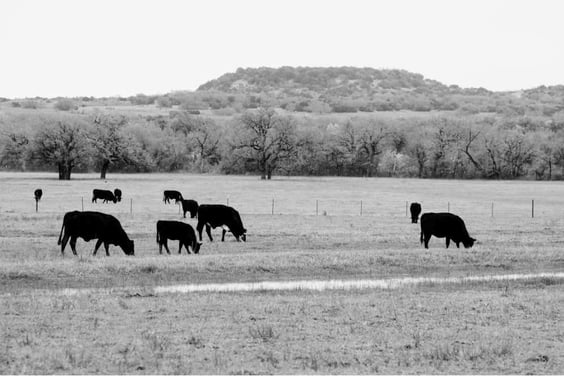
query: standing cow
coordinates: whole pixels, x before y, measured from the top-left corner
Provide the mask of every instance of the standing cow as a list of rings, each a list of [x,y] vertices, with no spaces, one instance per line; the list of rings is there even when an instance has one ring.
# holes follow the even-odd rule
[[[108,203],[106,202],[111,201],[114,203],[118,202],[113,192],[109,190],[94,189],[93,192],[92,203],[96,202],[97,204],[97,199],[102,199],[104,203]]]
[[[247,230],[244,228],[238,211],[231,207],[224,205],[212,205],[204,204],[199,206],[198,213],[198,218],[197,229],[200,241],[202,241],[202,232],[204,225],[206,229],[210,241],[214,241],[211,234],[211,228],[215,228],[219,226],[223,226],[222,233],[222,240],[223,242],[227,231],[226,226],[239,242],[241,240],[246,241],[246,234]]]
[[[190,217],[194,219],[197,215],[199,205],[198,205],[197,201],[193,200],[186,200],[182,199],[181,201],[183,212],[183,217],[186,218],[186,213],[190,211]]]
[[[419,214],[421,213],[422,209],[420,204],[415,202],[410,204],[410,210],[412,223],[417,223],[418,221]]]
[[[109,254],[109,244],[120,246],[126,255],[134,255],[134,242],[127,236],[120,223],[114,216],[98,212],[93,212],[87,211],[85,212],[75,211],[65,213],[58,243],[61,247],[62,255],[70,237],[70,244],[73,254],[77,256],[76,247],[77,238],[82,238],[87,242],[93,239],[98,239],[93,254],[96,255],[97,251],[103,242],[107,257]]]
[[[117,187],[114,191],[114,195],[117,202],[121,202],[122,196],[122,191],[118,188]]]
[[[470,237],[467,230],[464,222],[460,217],[450,213],[424,213],[421,217],[421,230],[420,239],[421,243],[424,243],[425,248],[428,249],[428,244],[430,239],[433,235],[439,238],[446,237],[446,248],[448,248],[451,240],[453,240],[457,247],[457,249],[461,241],[466,249],[472,247],[476,239]]]
[[[175,202],[178,202],[182,200],[183,199],[182,195],[179,191],[173,190],[165,190],[163,193],[163,201],[166,203],[170,203],[170,200],[175,200]]]
[[[179,240],[179,248],[178,253],[180,253],[183,245],[186,249],[187,253],[190,254],[190,247],[195,254],[198,254],[202,243],[197,241],[195,232],[191,225],[177,221],[167,221],[159,220],[156,225],[157,233],[156,239],[159,246],[159,253],[162,254],[162,247],[164,246],[168,254],[171,254],[167,244],[167,240]]]

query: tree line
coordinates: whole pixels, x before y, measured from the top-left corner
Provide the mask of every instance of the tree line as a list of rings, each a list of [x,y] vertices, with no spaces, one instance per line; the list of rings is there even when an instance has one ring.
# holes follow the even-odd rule
[[[215,117],[200,115],[182,109],[170,111],[168,115],[150,115],[142,116],[100,111],[88,114],[40,111],[5,113],[0,118],[0,168],[4,170],[33,171],[56,171],[61,179],[70,179],[72,172],[97,171],[103,179],[108,172],[163,172],[178,171],[233,174],[256,174],[266,180],[275,175],[359,176],[373,177],[377,176],[430,178],[543,179],[551,180],[564,178],[564,117],[558,113],[550,117],[498,116],[487,115],[461,116],[445,113],[427,117],[300,117],[271,107],[259,107],[231,117]]]

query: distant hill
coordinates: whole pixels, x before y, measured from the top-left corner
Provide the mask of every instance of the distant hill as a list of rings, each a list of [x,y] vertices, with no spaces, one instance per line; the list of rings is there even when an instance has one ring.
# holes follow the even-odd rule
[[[245,107],[250,108],[266,104],[282,107],[292,111],[323,112],[391,111],[400,110],[427,111],[437,110],[442,111],[461,110],[468,113],[488,112],[524,114],[526,109],[534,108],[546,115],[563,110],[564,86],[541,87],[517,92],[493,92],[483,88],[462,88],[456,85],[447,86],[435,80],[427,79],[423,75],[402,70],[346,67],[291,67],[271,68],[239,68],[236,72],[225,74],[200,86],[196,92],[215,92],[249,97]]]

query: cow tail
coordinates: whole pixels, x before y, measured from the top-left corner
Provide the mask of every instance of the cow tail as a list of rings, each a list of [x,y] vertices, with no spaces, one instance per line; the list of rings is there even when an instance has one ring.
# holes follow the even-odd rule
[[[420,239],[421,244],[423,244],[424,240],[423,230],[421,228]]]
[[[56,244],[61,245],[62,239],[62,237],[63,231],[65,227],[65,223],[64,220],[61,228],[60,235],[58,239],[58,243]]]

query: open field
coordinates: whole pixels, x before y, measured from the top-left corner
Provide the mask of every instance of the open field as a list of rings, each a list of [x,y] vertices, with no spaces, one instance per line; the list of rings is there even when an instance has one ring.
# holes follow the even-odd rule
[[[0,173],[0,332],[5,340],[0,347],[0,373],[73,373],[90,372],[133,373],[562,373],[564,362],[563,290],[561,278],[414,286],[396,290],[276,291],[229,293],[154,294],[145,292],[157,286],[184,284],[343,279],[347,280],[410,277],[445,277],[554,272],[563,272],[564,183],[557,182],[512,182],[357,178],[279,178],[262,182],[255,177],[176,174],[111,175],[106,182],[91,174],[77,174],[69,183],[56,180],[55,174]],[[237,243],[229,234],[224,243],[204,239],[200,255],[175,255],[176,243],[171,243],[172,256],[159,255],[155,237],[155,224],[158,219],[178,219],[196,225],[194,219],[182,219],[177,206],[162,203],[163,189],[176,189],[201,203],[227,203],[239,210],[248,233],[248,243]],[[94,242],[77,241],[78,257],[73,257],[69,247],[62,257],[57,243],[64,212],[83,208],[115,214],[135,244],[135,257],[126,257],[120,249],[111,245],[109,258],[101,253],[91,257]],[[479,242],[471,249],[444,248],[444,241],[432,237],[428,251],[419,242],[419,226],[412,224],[406,214],[406,202],[421,201],[424,212],[448,210],[463,217],[469,231]],[[116,204],[90,204],[92,188],[113,189],[119,187],[123,192],[123,202]],[[102,290],[75,296],[59,295],[60,288],[102,288],[119,287],[119,292],[108,294]],[[41,187],[45,193],[36,214],[32,190]],[[220,229],[212,232],[218,240]]]

